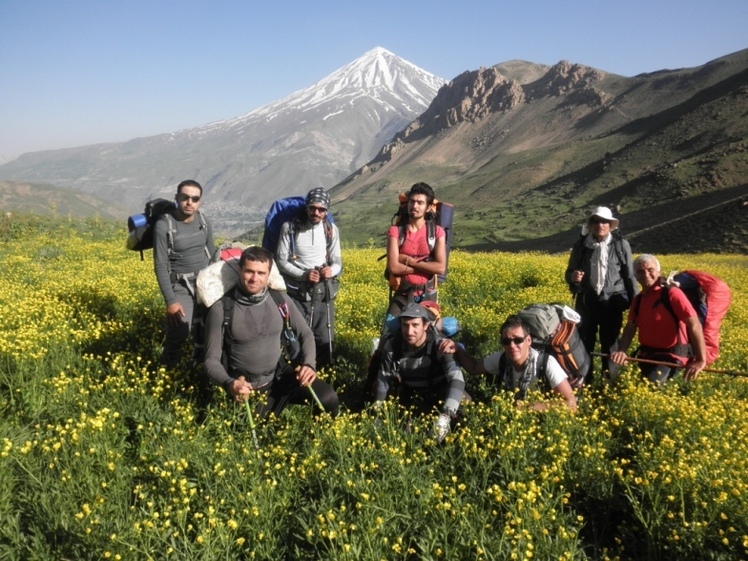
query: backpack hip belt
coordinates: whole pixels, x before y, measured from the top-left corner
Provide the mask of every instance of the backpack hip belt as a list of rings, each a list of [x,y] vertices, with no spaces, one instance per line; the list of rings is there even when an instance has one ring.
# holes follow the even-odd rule
[[[192,272],[190,273],[170,273],[170,281],[173,285],[179,283],[185,286],[192,297],[197,297],[196,284],[196,280],[199,272]]]
[[[174,283],[182,281],[182,280],[191,281],[197,278],[199,272],[191,272],[189,273],[170,273],[170,282]]]

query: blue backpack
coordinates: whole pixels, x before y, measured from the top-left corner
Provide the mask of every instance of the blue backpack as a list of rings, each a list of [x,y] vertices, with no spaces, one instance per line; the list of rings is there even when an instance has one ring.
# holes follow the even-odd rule
[[[306,218],[305,208],[307,200],[302,196],[293,196],[274,201],[265,217],[265,221],[262,247],[274,254],[276,254],[282,226],[285,222],[290,222],[290,255],[292,259],[296,254],[296,241],[298,224]],[[332,227],[334,221],[331,213],[327,212],[325,216],[325,228],[328,258],[331,251],[333,234]]]

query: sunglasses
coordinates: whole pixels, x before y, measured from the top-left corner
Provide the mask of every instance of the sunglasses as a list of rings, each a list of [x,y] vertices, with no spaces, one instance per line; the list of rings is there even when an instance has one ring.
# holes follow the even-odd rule
[[[317,213],[322,214],[326,212],[327,210],[326,208],[313,206],[307,206],[308,210],[313,213]]]
[[[607,224],[610,222],[609,221],[601,219],[591,219],[590,222],[590,224],[595,225],[603,224]]]
[[[525,341],[526,337],[527,336],[524,337],[502,338],[501,341],[502,346],[509,346],[512,342],[516,346],[520,345]]]
[[[177,196],[177,200],[180,202],[186,202],[190,200],[194,203],[200,202],[201,196],[191,196],[184,193],[179,193]]]

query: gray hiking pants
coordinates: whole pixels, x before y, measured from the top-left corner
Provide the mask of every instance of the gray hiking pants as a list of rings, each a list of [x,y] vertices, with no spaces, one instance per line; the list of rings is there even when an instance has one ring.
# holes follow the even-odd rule
[[[194,286],[194,280],[181,280],[172,284],[172,288],[185,313],[179,325],[173,325],[167,320],[165,324],[165,338],[160,362],[168,368],[173,368],[179,363],[182,347],[192,331],[195,347],[193,354],[194,360],[202,361],[202,351],[204,343],[204,320],[206,311],[204,306],[197,304]]]

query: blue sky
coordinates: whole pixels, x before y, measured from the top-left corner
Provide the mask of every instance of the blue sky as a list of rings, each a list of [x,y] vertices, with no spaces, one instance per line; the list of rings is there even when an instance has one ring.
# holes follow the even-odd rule
[[[250,0],[0,0],[0,160],[26,152],[124,140],[174,131],[240,115],[310,85],[378,45],[446,80],[466,71],[515,59],[552,65],[563,59],[627,76],[668,68],[692,67],[748,47],[748,2],[744,0],[618,0],[531,0],[497,1],[379,0],[375,2],[326,0],[322,2],[271,0],[260,3]]]

